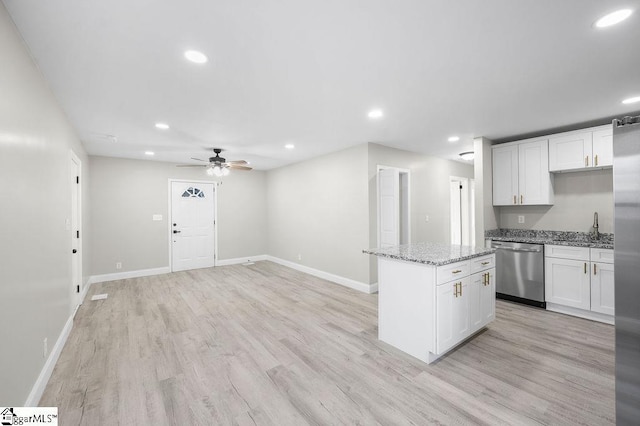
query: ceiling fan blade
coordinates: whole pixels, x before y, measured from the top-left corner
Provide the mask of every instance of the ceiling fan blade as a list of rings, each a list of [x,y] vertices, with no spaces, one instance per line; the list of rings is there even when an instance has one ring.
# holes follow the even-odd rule
[[[229,164],[228,167],[229,168],[233,170],[252,170],[252,167],[251,167],[240,165]]]
[[[236,160],[232,161],[227,161],[227,164],[232,165],[244,165],[248,164],[247,161],[243,160]]]
[[[176,165],[176,167],[208,167],[208,165],[200,165],[186,164],[182,164],[180,165]]]
[[[203,160],[198,158],[191,157],[192,160],[203,161],[203,162],[207,160]]]

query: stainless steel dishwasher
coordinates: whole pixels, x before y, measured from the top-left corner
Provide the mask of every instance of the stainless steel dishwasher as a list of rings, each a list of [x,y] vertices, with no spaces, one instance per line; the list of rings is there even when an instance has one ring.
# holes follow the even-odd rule
[[[496,241],[492,241],[491,247],[496,249],[496,297],[508,300],[544,308],[546,307],[544,289],[544,246],[540,244],[534,244]]]

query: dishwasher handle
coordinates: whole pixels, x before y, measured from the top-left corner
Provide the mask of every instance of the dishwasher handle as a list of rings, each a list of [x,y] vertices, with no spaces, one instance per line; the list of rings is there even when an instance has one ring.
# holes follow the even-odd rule
[[[539,253],[542,252],[542,249],[529,249],[513,248],[509,247],[495,246],[494,248],[498,250],[504,250],[516,252]]]

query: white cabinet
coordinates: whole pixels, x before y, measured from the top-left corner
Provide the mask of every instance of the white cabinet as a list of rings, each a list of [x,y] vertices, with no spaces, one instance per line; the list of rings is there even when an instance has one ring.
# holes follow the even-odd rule
[[[583,170],[593,168],[612,167],[613,158],[612,129],[610,125],[574,132],[570,132],[556,135],[549,136],[549,171],[553,172]]]
[[[553,189],[552,182],[553,176],[549,173],[548,164],[548,142],[546,138],[542,140],[531,140],[500,145],[492,147],[493,179],[493,205],[497,206],[512,205],[548,205],[553,204]]]
[[[545,245],[545,299],[547,303],[547,309],[609,323],[613,323],[614,309],[614,283],[613,250],[581,247]]]
[[[590,310],[590,281],[588,261],[554,258],[545,258],[545,301],[581,309]]]
[[[446,283],[438,286],[436,298],[437,302],[437,330],[436,334],[437,352],[440,355],[446,351],[469,335],[470,302],[471,296],[469,293],[469,276],[458,281]]]
[[[438,283],[436,296],[437,304],[436,312],[437,318],[436,344],[438,355],[443,353],[492,321],[495,317],[495,255],[474,258],[470,261],[438,267],[437,277],[439,278],[456,272],[467,275],[444,283]]]
[[[464,261],[438,266],[396,260],[383,257],[378,257],[378,279],[379,285],[378,308],[378,335],[379,339],[427,363],[431,363],[495,319],[495,254],[489,254]]]

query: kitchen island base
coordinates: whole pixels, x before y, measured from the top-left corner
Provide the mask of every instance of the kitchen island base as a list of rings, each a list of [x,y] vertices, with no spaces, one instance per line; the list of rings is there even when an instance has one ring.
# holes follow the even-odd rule
[[[379,308],[378,315],[378,338],[426,363],[431,363],[478,332],[495,318],[495,254],[491,254],[462,261],[437,266],[413,261],[406,261],[384,257],[378,257]]]

